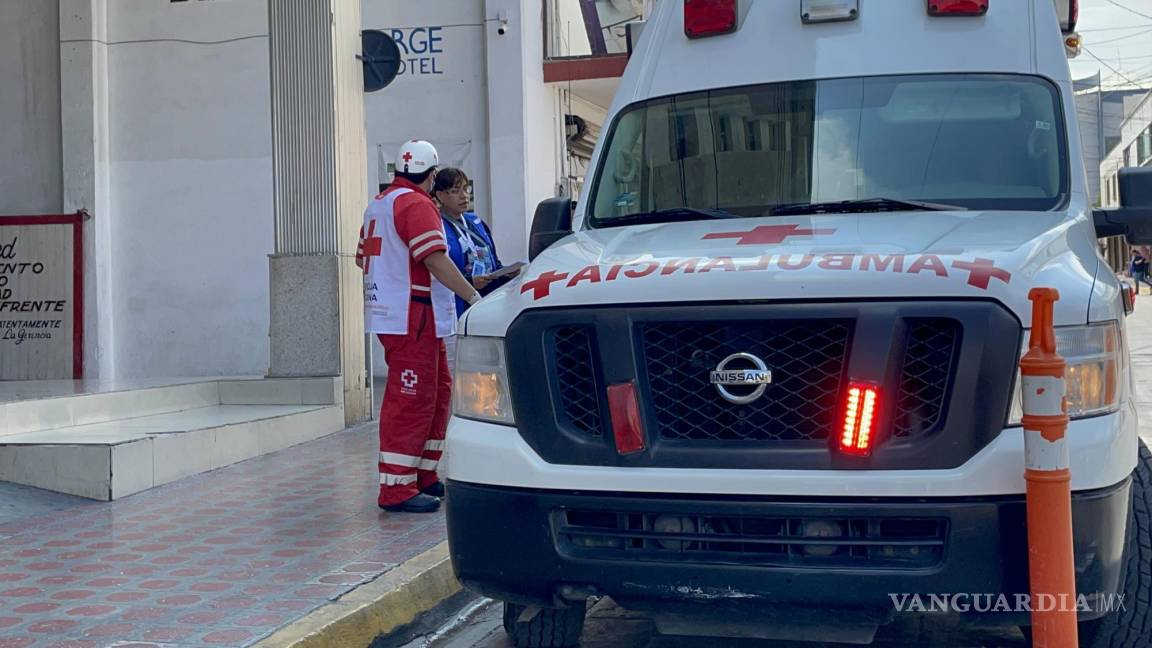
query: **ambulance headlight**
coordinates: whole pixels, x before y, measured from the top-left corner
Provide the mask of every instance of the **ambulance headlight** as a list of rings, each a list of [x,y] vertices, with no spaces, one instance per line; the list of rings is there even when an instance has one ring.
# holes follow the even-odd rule
[[[1117,410],[1126,384],[1128,370],[1122,335],[1117,322],[1084,326],[1056,328],[1057,351],[1066,361],[1066,391],[1069,416],[1074,419],[1108,414]],[[1013,396],[1013,401],[1009,425],[1020,425],[1023,414],[1019,374]]]
[[[457,341],[456,365],[453,389],[454,397],[454,414],[458,417],[514,426],[503,338],[460,336]]]

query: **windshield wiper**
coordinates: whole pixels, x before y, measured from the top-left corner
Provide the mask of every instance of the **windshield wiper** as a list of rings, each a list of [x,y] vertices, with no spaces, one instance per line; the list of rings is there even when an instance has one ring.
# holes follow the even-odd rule
[[[967,211],[966,207],[917,201],[892,199],[880,197],[868,199],[852,200],[836,202],[787,204],[775,207],[770,213],[776,216],[818,214],[886,212],[903,211]]]
[[[720,219],[739,218],[738,214],[716,209],[701,209],[685,207],[680,207],[632,214],[598,220],[601,227],[609,227],[627,225],[664,223],[669,222],[681,222]]]

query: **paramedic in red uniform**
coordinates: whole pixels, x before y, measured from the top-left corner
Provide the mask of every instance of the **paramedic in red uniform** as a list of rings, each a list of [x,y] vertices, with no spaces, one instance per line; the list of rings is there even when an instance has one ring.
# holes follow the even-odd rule
[[[436,149],[429,142],[413,140],[403,145],[396,160],[396,181],[367,207],[356,262],[365,271],[366,331],[377,334],[384,348],[388,377],[380,415],[379,506],[388,511],[431,513],[439,509],[443,489],[436,472],[450,415],[451,382],[443,339],[456,333],[455,293],[470,304],[480,300],[477,290],[463,277],[449,257],[440,214],[429,195],[439,161]]]

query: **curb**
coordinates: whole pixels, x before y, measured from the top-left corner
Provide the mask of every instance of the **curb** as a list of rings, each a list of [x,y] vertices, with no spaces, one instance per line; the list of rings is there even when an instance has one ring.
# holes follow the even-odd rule
[[[368,646],[378,637],[413,621],[421,614],[430,610],[462,589],[453,574],[446,541],[397,566],[374,581],[352,590],[339,599],[322,607],[255,644],[253,648],[346,648],[350,646]]]

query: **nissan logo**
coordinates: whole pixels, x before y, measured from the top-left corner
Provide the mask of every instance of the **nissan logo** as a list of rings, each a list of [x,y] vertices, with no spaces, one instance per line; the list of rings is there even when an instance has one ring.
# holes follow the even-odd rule
[[[745,405],[759,400],[772,382],[772,373],[761,358],[748,353],[738,353],[725,358],[710,375],[710,381],[716,388],[722,398],[734,404]],[[743,395],[734,394],[727,388],[734,386],[747,386],[756,387],[751,392]]]

